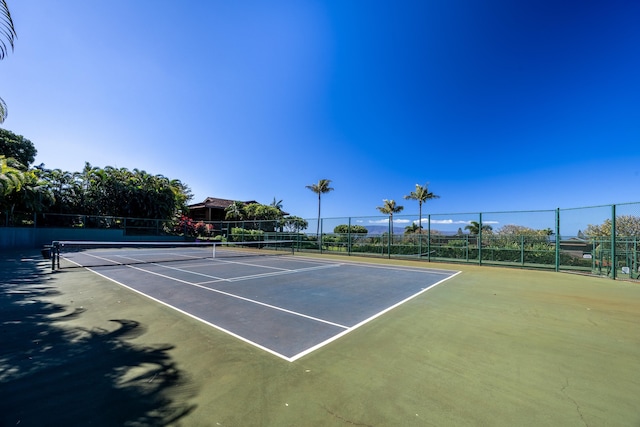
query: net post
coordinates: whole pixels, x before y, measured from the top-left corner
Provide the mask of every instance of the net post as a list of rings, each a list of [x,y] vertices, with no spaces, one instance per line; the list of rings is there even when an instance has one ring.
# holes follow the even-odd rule
[[[53,241],[51,247],[50,251],[51,261],[51,268],[52,272],[56,270],[56,259],[58,260],[57,263],[58,269],[59,267],[59,246],[60,246],[59,242],[55,241]]]

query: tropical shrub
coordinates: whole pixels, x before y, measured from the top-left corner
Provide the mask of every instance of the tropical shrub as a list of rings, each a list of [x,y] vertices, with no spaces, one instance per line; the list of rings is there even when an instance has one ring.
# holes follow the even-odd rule
[[[368,232],[367,228],[363,226],[357,225],[352,225],[350,226],[346,224],[342,224],[337,226],[334,228],[334,233],[339,234],[365,234],[365,236]]]
[[[229,238],[231,242],[254,241],[260,241],[264,240],[264,230],[259,230],[247,229],[236,227],[231,229],[231,234]]]

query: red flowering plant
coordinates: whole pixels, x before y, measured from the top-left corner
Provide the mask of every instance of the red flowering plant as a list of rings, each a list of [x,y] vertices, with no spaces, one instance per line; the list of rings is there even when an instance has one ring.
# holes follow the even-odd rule
[[[195,231],[197,236],[200,237],[209,237],[213,234],[214,228],[213,224],[207,223],[201,221],[195,224]]]
[[[175,230],[177,234],[182,234],[186,236],[191,236],[195,237],[197,235],[196,230],[196,225],[194,221],[190,218],[184,215],[181,215]]]

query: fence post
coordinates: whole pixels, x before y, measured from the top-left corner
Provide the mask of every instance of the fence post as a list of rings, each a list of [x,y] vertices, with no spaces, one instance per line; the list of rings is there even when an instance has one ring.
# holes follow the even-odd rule
[[[418,240],[418,258],[419,260],[422,256],[422,238],[423,234],[422,223],[422,217],[420,217],[419,220]]]
[[[470,243],[470,236],[468,233],[465,237],[466,242],[465,245],[465,261],[468,262],[469,262]]]
[[[611,277],[614,281],[616,278],[616,204],[612,205],[611,236]]]
[[[555,270],[557,273],[560,269],[560,243],[561,239],[560,234],[560,210],[558,207],[556,210],[556,224],[555,231],[556,239],[555,237],[556,242],[555,247]]]
[[[322,251],[323,225],[323,220],[321,217],[320,222],[320,234],[318,237],[319,253],[323,254],[322,253]]]
[[[480,211],[479,216],[479,222],[478,239],[478,243],[477,241],[478,247],[478,255],[479,265],[482,265],[482,227],[483,229],[482,220],[482,214]]]
[[[428,214],[428,223],[427,242],[427,259],[430,263],[431,259],[430,260],[431,253],[430,245],[431,235],[431,214]]]
[[[388,226],[389,231],[388,236],[388,257],[390,260],[391,256],[391,251],[393,234],[393,229],[391,217],[390,217],[388,223],[389,221],[389,228]]]
[[[629,274],[633,273],[633,269],[634,270],[638,273],[638,237],[634,235],[633,242],[633,260],[631,260],[631,269],[629,270]],[[635,277],[631,276],[632,280]]]
[[[347,254],[350,255],[351,253],[351,217],[349,217],[348,220],[348,226],[347,245]]]

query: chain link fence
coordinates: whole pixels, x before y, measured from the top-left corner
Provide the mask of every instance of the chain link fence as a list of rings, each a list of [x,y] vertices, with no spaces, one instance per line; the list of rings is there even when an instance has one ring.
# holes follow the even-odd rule
[[[321,219],[321,246],[315,250],[337,253],[439,261],[545,269],[607,276],[611,278],[639,280],[640,268],[638,247],[640,238],[640,202],[566,209],[527,211],[438,214],[427,214],[421,219],[416,216],[394,215],[392,219],[384,217],[353,217]],[[332,232],[337,225],[358,225],[368,229],[366,234]]]
[[[295,240],[299,251],[380,257],[546,269],[558,271],[570,271],[639,281],[640,202],[634,203],[551,210],[436,214],[426,214],[421,218],[408,215],[324,218],[290,222],[285,219],[268,221],[194,221],[185,217],[171,221],[78,215],[36,214],[15,213],[10,216],[6,213],[0,214],[0,226],[11,227],[97,229],[120,229],[123,236],[152,236],[225,241]]]

